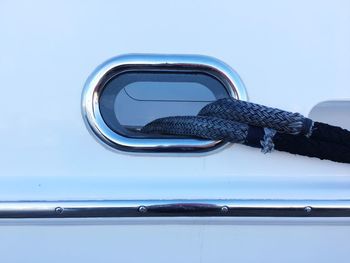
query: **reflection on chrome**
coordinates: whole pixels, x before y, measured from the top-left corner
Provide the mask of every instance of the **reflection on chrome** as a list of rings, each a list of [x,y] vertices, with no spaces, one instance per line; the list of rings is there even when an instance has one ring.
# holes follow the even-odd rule
[[[350,217],[350,200],[114,200],[107,200],[103,201],[34,201],[0,202],[0,218],[77,218],[100,217],[206,217],[309,217]]]
[[[100,95],[106,83],[117,74],[133,70],[173,70],[171,71],[184,70],[202,72],[214,76],[222,82],[225,86],[229,95],[237,99],[247,100],[247,94],[243,83],[236,72],[223,62],[211,57],[195,55],[159,55],[136,54],[132,55],[124,55],[113,58],[100,65],[90,76],[86,82],[82,96],[82,113],[85,121],[92,134],[106,145],[113,149],[131,152],[203,152],[215,149],[224,144],[220,141],[215,141],[191,139],[147,138],[133,138],[124,136],[115,132],[109,128],[102,118],[99,106],[99,101]]]

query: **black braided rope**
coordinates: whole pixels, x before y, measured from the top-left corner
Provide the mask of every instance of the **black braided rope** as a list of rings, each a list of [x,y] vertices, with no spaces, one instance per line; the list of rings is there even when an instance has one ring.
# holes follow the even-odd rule
[[[239,143],[254,147],[262,147],[262,152],[268,152],[274,149],[291,153],[296,154],[339,162],[350,163],[350,132],[344,129],[326,124],[317,122],[314,123],[310,120],[297,113],[284,112],[284,111],[246,102],[240,102],[233,99],[223,99],[212,103],[204,107],[200,112],[198,116],[185,116],[169,117],[158,119],[148,124],[141,129],[141,132],[147,133],[166,134],[181,136],[186,136],[216,140],[223,140],[228,142]],[[275,127],[278,131],[270,129]],[[259,112],[259,108],[264,110]],[[296,133],[299,135],[291,135]]]
[[[231,98],[223,98],[207,105],[199,112],[198,116],[214,116],[220,118],[244,123],[256,126],[272,128],[279,132],[284,133],[293,134],[308,133],[310,127],[304,127],[311,124],[307,121],[305,117],[298,113],[294,113],[253,103],[238,100]]]
[[[189,116],[177,116],[175,117],[167,117],[158,119],[148,124],[141,129],[141,132],[157,134],[165,134],[183,136],[190,136],[214,140],[223,140],[234,143],[244,143],[248,133],[248,125],[236,122],[213,117]]]
[[[310,137],[311,139],[320,140],[336,143],[350,147],[350,131],[347,130],[342,128],[319,122],[314,122],[313,128],[312,129],[312,133]]]
[[[295,136],[286,134],[277,133],[274,137],[273,140],[276,150],[283,151],[295,154],[311,157],[316,157],[320,159],[324,159],[333,161],[338,162],[346,163],[350,163],[350,148],[346,146],[330,142],[317,140],[308,138],[304,136],[299,135]]]
[[[225,98],[207,105],[200,111],[198,115],[203,116],[213,116],[221,118],[245,123],[256,126],[271,128],[281,133],[286,133],[295,135],[300,134],[305,135],[311,139],[326,141],[340,144],[350,146],[350,131],[342,128],[319,122],[314,122],[298,113],[293,113],[274,108],[248,102],[238,100],[231,98]]]

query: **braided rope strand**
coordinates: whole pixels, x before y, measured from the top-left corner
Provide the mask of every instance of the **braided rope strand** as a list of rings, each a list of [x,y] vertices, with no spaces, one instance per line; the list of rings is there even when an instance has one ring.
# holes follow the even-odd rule
[[[261,148],[263,153],[271,152],[274,149],[300,155],[346,163],[350,163],[350,132],[344,129],[326,124],[314,122],[297,113],[292,113],[256,104],[239,101],[232,99],[222,99],[205,106],[200,112],[198,116],[184,116],[168,117],[155,120],[143,127],[140,131],[145,133],[166,134],[181,136],[187,136],[215,140],[221,140],[234,143],[241,143],[252,147]],[[245,123],[238,122],[239,120]]]
[[[319,122],[314,122],[314,125],[312,129],[312,133],[310,137],[316,140],[322,140],[330,142],[335,142],[341,145],[345,145],[349,147],[350,147],[350,131],[347,130],[342,128]]]
[[[198,116],[212,116],[244,123],[251,125],[270,128],[282,133],[294,134],[294,135],[302,133],[303,134],[309,132],[309,128],[305,127],[308,123],[305,117],[298,113],[293,113],[257,104],[238,100],[231,98],[223,98],[207,105],[199,112]]]
[[[248,133],[248,125],[214,117],[190,116],[177,116],[171,117],[161,118],[151,122],[142,128],[140,132],[148,133],[165,134],[185,136],[191,136],[215,140],[223,140],[235,143],[244,143]]]

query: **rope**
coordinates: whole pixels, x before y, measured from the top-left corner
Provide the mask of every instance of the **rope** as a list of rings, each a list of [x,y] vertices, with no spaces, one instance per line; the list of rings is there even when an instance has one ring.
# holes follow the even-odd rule
[[[312,129],[312,133],[309,137],[316,140],[323,140],[325,141],[337,143],[341,145],[345,145],[349,147],[350,147],[350,133],[348,130],[338,127],[323,123],[319,122],[314,122],[313,128]]]
[[[221,99],[206,106],[199,112],[198,116],[181,116],[161,118],[151,122],[141,129],[142,133],[165,134],[180,136],[188,136],[207,139],[217,140],[221,140],[234,143],[241,143],[252,147],[261,148],[264,153],[270,152],[274,149],[291,153],[312,157],[346,163],[350,163],[350,132],[341,128],[318,122],[314,122],[298,113],[293,113],[252,103],[231,99]]]
[[[281,133],[296,134],[306,134],[310,132],[310,128],[312,121],[297,113],[293,113],[274,108],[268,107],[261,105],[244,101],[237,100],[232,98],[223,98],[225,99],[220,99],[215,102],[209,104],[200,111],[198,115],[203,116],[214,116],[219,118],[241,122],[256,126],[272,128]]]
[[[215,117],[187,116],[178,116],[174,117],[169,117],[157,119],[143,127],[141,131],[145,133],[166,134],[182,136],[190,136],[214,140],[223,140],[234,143],[244,143],[248,133],[249,125],[244,124],[233,121],[220,119]]]
[[[350,147],[350,132],[342,128],[319,122],[315,122],[298,113],[294,113],[253,103],[238,100],[231,98],[223,98],[207,105],[199,112],[198,116],[213,116],[229,120],[246,123],[251,125],[270,128],[282,133],[297,135],[300,134],[304,135],[312,139],[344,144]]]

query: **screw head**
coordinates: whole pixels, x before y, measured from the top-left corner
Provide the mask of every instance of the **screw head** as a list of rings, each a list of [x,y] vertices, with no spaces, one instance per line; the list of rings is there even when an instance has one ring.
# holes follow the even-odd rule
[[[226,206],[222,206],[224,207],[221,207],[221,212],[223,213],[227,213],[229,210],[230,209]]]
[[[147,208],[144,206],[140,206],[138,209],[138,210],[140,213],[144,213],[147,212]]]
[[[312,207],[310,206],[306,206],[304,209],[304,210],[306,213],[310,213],[312,211]]]
[[[57,207],[56,206],[55,211],[57,214],[62,214],[63,212],[63,208],[61,207]]]

